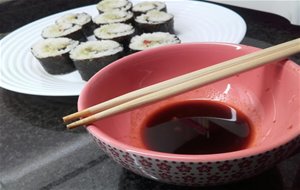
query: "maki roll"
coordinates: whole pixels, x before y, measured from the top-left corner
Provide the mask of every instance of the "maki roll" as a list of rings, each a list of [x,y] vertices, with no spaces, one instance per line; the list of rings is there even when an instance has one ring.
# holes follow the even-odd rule
[[[139,15],[147,13],[149,11],[155,10],[167,12],[167,8],[165,3],[164,2],[154,1],[146,1],[138,3],[133,6],[132,11],[133,12],[135,16],[139,16]]]
[[[171,14],[164,12],[156,10],[152,10],[135,18],[135,22],[136,26],[140,33],[145,33],[161,31],[159,32],[165,32],[174,33],[174,16]]]
[[[84,42],[79,45],[70,52],[70,57],[74,62],[75,66],[78,70],[80,74],[82,79],[86,81],[88,80],[96,73],[101,69],[109,64],[114,61],[120,58],[123,54],[123,48],[121,44],[115,41],[111,40],[102,40],[100,41],[92,41]]]
[[[100,14],[106,12],[113,10],[119,10],[126,11],[130,11],[132,7],[132,3],[127,0],[102,0],[104,1],[100,1],[96,6],[97,9]]]
[[[46,39],[47,38],[68,37],[66,38],[68,38],[82,42],[87,40],[82,30],[82,26],[76,24],[68,23],[62,23],[58,24],[55,24],[45,27],[42,32],[42,37]]]
[[[56,20],[57,25],[58,24],[69,23],[78,25],[82,26],[83,33],[87,36],[89,36],[93,34],[93,30],[94,30],[93,24],[91,16],[86,13],[70,13],[65,15],[64,15]]]
[[[127,51],[130,40],[134,35],[135,34],[135,30],[133,26],[131,24],[119,23],[112,23],[114,24],[109,24],[103,25],[98,28],[94,30],[94,34],[97,39],[102,40],[113,40],[118,42],[122,44]]]
[[[132,23],[133,21],[133,13],[128,11],[114,10],[112,11],[111,11],[100,14],[93,18],[93,21],[96,25],[100,26],[105,24],[118,23]]]
[[[75,70],[75,67],[72,61],[69,56],[69,52],[79,44],[79,42],[68,38],[48,38],[50,39],[45,39],[38,42],[31,47],[31,51],[34,56],[41,64],[44,69],[50,74],[55,74],[53,75],[61,74],[65,74],[71,72]]]
[[[176,44],[180,43],[180,40],[176,35],[168,33],[162,32],[156,32],[152,33],[147,33],[140,35],[134,36],[131,40],[129,46],[131,52],[136,52],[147,49],[161,46],[166,45],[172,44]]]

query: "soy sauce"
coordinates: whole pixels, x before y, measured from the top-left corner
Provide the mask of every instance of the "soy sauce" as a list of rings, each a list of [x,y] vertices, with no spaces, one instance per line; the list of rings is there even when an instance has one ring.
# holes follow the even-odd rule
[[[150,150],[169,153],[182,154],[212,154],[236,151],[247,148],[250,145],[254,135],[253,128],[247,117],[243,113],[236,109],[225,104],[216,101],[196,100],[189,100],[187,101],[175,103],[163,108],[152,114],[144,124],[144,127],[142,131],[142,138],[146,147]],[[222,118],[230,121],[217,120],[213,118]],[[200,118],[202,117],[209,117],[207,118]]]

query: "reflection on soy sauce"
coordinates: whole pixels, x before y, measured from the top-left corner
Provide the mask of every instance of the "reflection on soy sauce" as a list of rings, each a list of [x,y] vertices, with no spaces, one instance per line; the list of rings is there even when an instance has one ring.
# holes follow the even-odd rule
[[[252,143],[254,131],[250,121],[242,112],[237,109],[223,103],[215,101],[203,100],[188,100],[186,101],[178,102],[159,109],[148,118],[144,125],[142,138],[147,148],[155,151],[179,154],[209,154],[229,152],[235,151],[247,148]]]

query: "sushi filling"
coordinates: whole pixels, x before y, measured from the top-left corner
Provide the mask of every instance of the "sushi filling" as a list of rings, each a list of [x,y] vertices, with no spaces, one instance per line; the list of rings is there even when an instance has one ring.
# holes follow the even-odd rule
[[[139,23],[152,24],[159,24],[164,23],[172,19],[173,19],[174,16],[171,14],[164,12],[155,10],[151,10],[153,11],[150,11],[145,14],[139,15],[141,16],[136,17],[135,21]]]
[[[90,22],[91,22],[91,16],[87,15],[89,14],[83,13],[69,13],[71,14],[67,14],[63,16],[56,20],[56,22],[57,24],[68,23],[79,25],[81,25],[81,26],[86,24]]]
[[[103,40],[101,41],[87,41],[89,42],[82,43],[70,52],[70,55],[71,59],[76,60],[82,60],[101,57],[117,54],[116,53],[123,51],[123,47],[117,42],[110,40]]]
[[[166,4],[162,2],[154,1],[155,2],[144,1],[146,2],[142,2],[137,4],[133,6],[132,11],[135,12],[144,12],[144,13],[152,10],[156,10],[161,11],[166,9]]]
[[[46,39],[41,41],[37,43],[32,46],[32,52],[36,58],[44,58],[58,56],[67,53],[78,45],[79,42],[66,38],[54,38],[52,39]]]
[[[94,31],[94,33],[97,38],[104,39],[111,39],[123,36],[126,36],[134,33],[135,30],[134,30],[133,26],[129,24],[119,23],[113,23],[115,24],[110,24],[104,25]]]
[[[133,18],[133,13],[124,11],[116,10],[108,12],[107,12],[100,14],[97,16],[93,18],[93,22],[98,25],[105,24],[114,23],[125,22]]]
[[[154,33],[146,33],[132,38],[129,47],[133,50],[142,50],[150,48],[157,47],[170,44],[176,44],[180,43],[180,41],[177,37],[176,35],[173,35],[169,33],[160,32],[156,32]]]
[[[132,7],[132,3],[126,0],[104,0],[100,2],[96,6],[100,13],[106,12],[109,11],[116,9],[118,10],[127,11],[131,9]]]
[[[51,25],[45,28],[42,32],[42,36],[45,38],[49,38],[62,37],[75,32],[82,29],[82,26],[70,23],[60,23],[62,24],[57,24]]]

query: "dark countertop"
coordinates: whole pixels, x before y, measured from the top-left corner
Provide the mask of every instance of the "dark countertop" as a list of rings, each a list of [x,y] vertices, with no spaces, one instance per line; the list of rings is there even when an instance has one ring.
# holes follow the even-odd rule
[[[51,97],[27,95],[13,92],[0,88],[0,190],[39,189],[59,190],[72,189],[107,189],[112,190],[121,189],[135,190],[165,189],[185,190],[198,188],[173,186],[153,181],[136,175],[122,168],[111,160],[98,149],[84,129],[66,130],[61,121],[62,116],[76,111],[77,97]],[[240,14],[245,20],[247,24],[246,38],[240,43],[263,48],[286,41],[300,37],[300,26],[290,25],[288,21],[279,16],[230,6],[225,6]],[[34,0],[18,0],[0,4],[0,21],[1,25],[0,32],[2,36],[28,23],[43,17],[60,11],[95,3],[99,1],[49,0],[42,1]],[[277,190],[300,190],[300,153],[296,152],[292,157],[280,163],[275,167],[256,177],[233,184],[202,189],[218,190],[239,189],[253,190],[266,188]],[[300,54],[291,58],[300,65]]]

